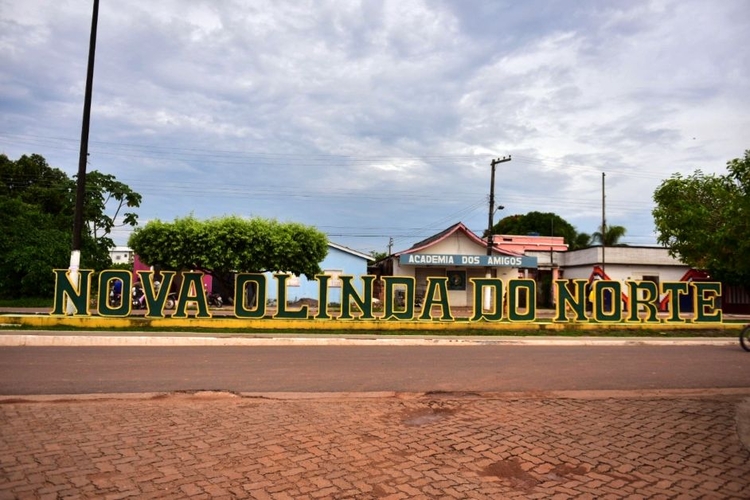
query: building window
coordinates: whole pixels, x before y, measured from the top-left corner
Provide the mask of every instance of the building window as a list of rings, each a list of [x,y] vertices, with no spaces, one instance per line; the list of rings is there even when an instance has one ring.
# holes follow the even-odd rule
[[[447,283],[448,290],[466,290],[466,271],[456,271],[452,270],[447,272],[448,284]]]

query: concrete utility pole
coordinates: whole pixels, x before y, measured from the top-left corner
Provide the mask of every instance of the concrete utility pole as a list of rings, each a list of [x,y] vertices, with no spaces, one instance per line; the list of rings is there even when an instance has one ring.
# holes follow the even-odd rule
[[[503,206],[495,207],[495,199],[494,194],[496,165],[502,163],[511,161],[511,156],[491,160],[491,179],[489,201],[488,236],[487,234],[487,256],[491,256],[494,245],[493,224],[493,218],[495,210],[504,208]],[[484,303],[485,310],[489,310],[491,307],[491,291],[488,287],[485,292]],[[486,270],[486,278],[492,278],[492,267],[488,266]]]
[[[602,172],[602,221],[601,228],[602,256],[602,264],[601,268],[603,273],[605,272],[605,252],[606,248],[605,239],[606,229],[605,206],[605,174],[606,173]]]
[[[88,153],[88,144],[93,82],[96,43],[99,0],[94,0],[88,59],[87,77],[86,81],[83,116],[77,183],[71,256],[69,269],[71,281],[80,285],[79,280],[80,256],[81,244],[84,221],[83,211],[84,207],[86,176],[86,168]],[[67,310],[67,314],[73,314],[73,305],[69,300]]]

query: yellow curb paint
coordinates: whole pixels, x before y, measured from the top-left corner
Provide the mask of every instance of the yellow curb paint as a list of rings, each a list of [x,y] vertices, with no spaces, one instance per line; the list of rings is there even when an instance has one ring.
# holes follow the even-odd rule
[[[555,331],[570,330],[590,331],[595,330],[648,330],[652,331],[687,330],[739,330],[746,325],[739,323],[598,323],[594,322],[578,323],[532,322],[527,323],[507,322],[431,321],[347,320],[335,320],[321,321],[296,319],[255,319],[221,318],[165,318],[78,316],[16,315],[2,315],[0,322],[7,325],[40,328],[68,327],[86,329],[139,329],[158,328],[165,329],[174,328],[220,330],[266,330],[270,331],[289,330],[342,331],[414,331],[419,332],[486,331],[499,332],[521,330]]]

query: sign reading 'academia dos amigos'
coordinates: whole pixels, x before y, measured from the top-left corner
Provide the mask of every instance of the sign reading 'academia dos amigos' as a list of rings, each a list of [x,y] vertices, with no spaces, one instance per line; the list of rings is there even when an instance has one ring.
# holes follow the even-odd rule
[[[648,281],[595,281],[557,279],[554,322],[665,322],[669,323],[700,322],[722,322],[722,313],[717,303],[721,295],[721,284],[714,282],[663,282],[660,286]],[[347,320],[454,321],[451,311],[448,277],[441,276],[428,278],[421,309],[417,316],[415,278],[399,276],[381,276],[384,295],[381,314],[375,315],[374,284],[377,276],[361,276],[361,292],[355,287],[353,276],[341,276],[341,309],[335,317],[329,307],[329,275],[317,275],[319,308],[314,311],[305,306],[291,309],[287,302],[287,274],[273,275],[277,291],[277,308],[271,318],[282,319]],[[536,282],[529,279],[516,279],[505,282],[496,278],[470,278],[473,288],[473,311],[469,321],[497,321],[530,322],[536,319]],[[234,316],[241,319],[266,319],[266,296],[269,283],[265,274],[241,273],[236,275],[234,295]],[[92,270],[80,270],[80,287],[73,283],[67,270],[56,270],[56,288],[53,315],[65,315],[67,299],[71,302],[76,315],[89,315]],[[203,272],[184,272],[177,293],[177,306],[168,317],[187,318],[189,305],[197,318],[211,318],[203,282]],[[138,275],[143,291],[147,318],[163,318],[176,271],[161,271],[161,286],[155,286],[154,271],[138,271]],[[125,317],[131,314],[131,302],[125,293],[120,304],[111,305],[106,292],[98,294],[97,309],[101,317]],[[133,284],[133,276],[129,271],[107,270],[99,273],[98,290],[105,291],[118,280],[123,291],[130,291]],[[486,290],[490,290],[494,301],[488,311],[483,308],[483,298]],[[692,298],[689,311],[680,310],[686,296]],[[659,305],[666,301],[667,315],[659,317]],[[252,306],[248,306],[244,298],[253,295]],[[623,311],[623,297],[627,297],[628,307]],[[685,318],[682,312],[691,312],[691,318]]]

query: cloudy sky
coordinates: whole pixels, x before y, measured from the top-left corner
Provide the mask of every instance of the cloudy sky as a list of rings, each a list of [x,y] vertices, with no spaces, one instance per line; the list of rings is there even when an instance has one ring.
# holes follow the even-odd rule
[[[511,155],[513,161],[497,165],[496,201],[506,208],[494,218],[537,210],[556,212],[583,232],[597,231],[602,215],[602,172],[605,176],[606,222],[627,227],[625,242],[637,245],[655,244],[651,195],[658,184],[676,172],[725,172],[725,163],[750,148],[750,4],[747,0],[605,1],[554,1],[406,0],[382,1],[100,0],[88,168],[112,174],[143,195],[141,222],[193,215],[202,218],[232,214],[301,222],[318,227],[336,242],[364,252],[387,250],[390,237],[396,252],[459,221],[480,234],[487,226],[491,159]],[[13,159],[36,152],[72,176],[77,170],[93,0],[0,0],[0,152]],[[117,232],[115,242],[125,244],[128,232]]]

